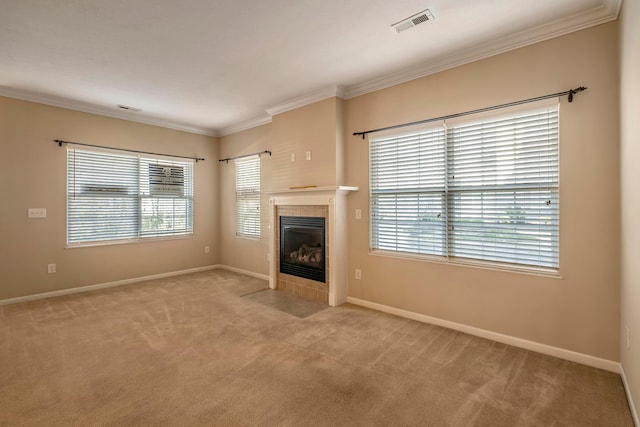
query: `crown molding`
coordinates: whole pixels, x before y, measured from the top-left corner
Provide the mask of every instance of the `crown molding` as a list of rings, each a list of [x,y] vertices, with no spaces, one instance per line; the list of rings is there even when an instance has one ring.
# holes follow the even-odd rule
[[[380,77],[356,84],[347,86],[336,85],[303,95],[266,109],[267,113],[272,116],[311,104],[332,97],[348,99],[393,86],[493,56],[591,27],[609,22],[617,19],[622,5],[622,0],[604,0],[601,5],[592,9],[524,31],[486,43],[467,48],[450,55],[443,56],[439,58]],[[246,121],[221,129],[220,136],[224,136],[270,122],[263,118]]]
[[[296,97],[275,106],[265,109],[267,115],[244,121],[219,129],[217,136],[223,137],[225,136],[272,122],[272,117],[276,115],[315,103],[333,97],[344,98],[344,90],[342,86],[336,85],[328,87]]]
[[[603,0],[604,4],[602,6],[608,10],[609,14],[615,16],[615,19],[617,19],[621,10],[623,0]]]
[[[334,85],[297,97],[293,98],[285,102],[266,109],[265,111],[271,116],[283,113],[295,109],[320,101],[333,97],[344,98],[344,91],[342,86],[338,85]]]
[[[194,126],[135,113],[121,111],[59,97],[37,94],[31,92],[0,86],[0,96],[4,96],[89,113],[213,137],[225,136],[272,122],[272,116],[333,97],[348,99],[393,86],[513,50],[615,20],[619,14],[623,0],[603,0],[601,5],[584,12],[486,43],[461,50],[451,55],[447,55],[370,80],[348,86],[334,85],[296,97],[265,110],[268,115],[246,120],[223,128],[215,129]]]
[[[393,86],[466,64],[564,35],[594,26],[616,20],[623,0],[606,0],[602,5],[583,12],[505,37],[461,50],[452,55],[448,55],[374,79],[345,87],[344,92],[344,99],[348,99]]]
[[[253,119],[247,120],[219,129],[217,136],[222,137],[230,135],[238,132],[257,127],[262,125],[267,124],[272,122],[272,115],[265,115]]]
[[[191,126],[180,123],[147,116],[132,112],[123,112],[109,108],[71,100],[64,98],[54,96],[39,94],[7,87],[0,86],[0,96],[48,105],[88,113],[119,119],[186,132],[208,136],[217,137],[218,133],[213,129]]]

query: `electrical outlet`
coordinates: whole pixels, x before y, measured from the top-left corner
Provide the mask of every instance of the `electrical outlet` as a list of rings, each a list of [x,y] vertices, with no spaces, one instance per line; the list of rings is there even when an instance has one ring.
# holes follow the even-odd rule
[[[47,269],[48,274],[52,274],[56,273],[56,264],[48,264]]]
[[[355,219],[360,220],[362,217],[362,213],[361,209],[355,209]]]
[[[204,249],[204,253],[208,254],[209,252],[210,254],[210,246],[205,246]]]
[[[361,280],[362,276],[362,272],[361,269],[355,269],[355,279],[357,280]]]

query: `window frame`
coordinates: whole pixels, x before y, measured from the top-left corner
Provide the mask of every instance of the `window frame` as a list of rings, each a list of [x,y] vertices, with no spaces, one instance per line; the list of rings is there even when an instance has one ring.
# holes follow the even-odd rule
[[[262,232],[261,216],[262,212],[261,199],[261,158],[259,154],[241,157],[234,160],[235,186],[235,194],[236,222],[235,231],[236,237],[254,240],[260,240]],[[241,174],[249,173],[240,180],[238,179]],[[256,211],[251,212],[252,208]]]
[[[466,266],[547,275],[559,277],[560,271],[560,108],[558,100],[552,99],[490,112],[485,112],[455,119],[408,127],[401,131],[397,129],[369,136],[369,242],[369,253],[375,255],[461,265]],[[541,110],[555,110],[555,118],[558,122],[550,128],[555,130],[555,154],[556,182],[549,192],[555,192],[556,197],[553,201],[556,205],[554,213],[555,234],[551,244],[555,265],[528,264],[453,255],[451,239],[455,238],[456,234],[450,226],[455,220],[450,212],[455,194],[465,191],[464,187],[451,188],[451,181],[448,170],[451,166],[449,133],[446,127],[457,127],[465,124],[496,120],[532,113]],[[380,191],[375,195],[372,143],[377,140],[415,136],[419,133],[440,129],[444,127],[444,181],[443,188],[421,188],[421,194],[442,195],[443,217],[443,240],[441,253],[422,253],[403,250],[385,248],[384,245],[375,245],[380,230],[376,228],[376,202],[379,198]],[[518,189],[512,191],[517,194]]]
[[[195,225],[194,193],[195,179],[194,161],[166,156],[143,154],[133,154],[116,149],[104,148],[77,148],[69,146],[66,153],[66,202],[65,206],[66,224],[65,236],[67,248],[75,248],[182,239],[193,238]],[[84,209],[97,209],[99,197],[84,189],[79,192],[75,180],[77,170],[70,171],[70,167],[75,167],[78,160],[75,155],[79,152],[96,158],[112,156],[127,159],[130,163],[128,173],[136,177],[133,188],[127,188],[127,194],[119,196],[113,195],[104,196],[114,204],[120,199],[127,199],[136,203],[130,203],[133,208],[129,214],[124,216],[130,224],[125,236],[109,238],[110,231],[91,234],[94,238],[83,239],[72,237],[78,234],[78,229],[73,230],[71,222],[80,221],[85,217],[72,215],[72,201],[77,196],[84,197],[88,204]],[[175,223],[170,229],[163,232],[144,229],[144,206],[150,201],[157,200],[159,205],[164,200],[165,204],[170,201],[171,220],[174,221],[182,215],[184,227],[175,228]],[[152,165],[166,166],[181,170],[182,176],[181,195],[176,194],[175,185],[172,191],[169,185],[159,189],[152,189],[150,173],[141,170]],[[121,177],[121,173],[112,176],[100,175],[94,180],[112,184]],[[183,201],[185,215],[176,214],[176,201]],[[78,168],[90,168],[92,163],[98,160],[87,161]],[[158,195],[163,189],[170,194]],[[101,184],[96,184],[96,191],[104,191],[98,188]],[[85,185],[93,185],[81,180]],[[73,184],[69,181],[74,176]],[[93,223],[99,223],[94,218]]]

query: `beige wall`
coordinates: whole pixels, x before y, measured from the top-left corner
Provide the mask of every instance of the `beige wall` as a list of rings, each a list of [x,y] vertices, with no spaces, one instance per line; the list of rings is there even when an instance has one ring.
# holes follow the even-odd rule
[[[220,171],[222,216],[221,217],[221,245],[224,249],[221,253],[221,264],[264,275],[269,275],[268,253],[269,247],[269,236],[268,191],[286,189],[292,186],[334,186],[342,184],[344,167],[343,126],[343,100],[333,97],[296,109],[275,115],[272,123],[223,137],[220,141],[220,157],[225,158],[268,150],[272,151],[272,156],[261,156],[262,214],[261,221],[262,231],[260,240],[242,238],[235,235],[235,179],[233,162],[221,165]],[[311,151],[311,160],[305,160],[306,151]],[[295,154],[295,161],[291,161],[291,154]]]
[[[360,186],[360,191],[349,196],[349,296],[614,361],[619,360],[619,159],[617,22],[575,33],[348,100],[345,112],[346,184]],[[369,255],[368,206],[368,144],[359,137],[349,136],[353,132],[450,114],[566,90],[581,85],[589,86],[587,92],[577,95],[573,104],[561,101],[560,153],[561,157],[561,212],[560,271],[562,279],[421,261]],[[356,267],[362,269],[362,280],[355,280],[352,273]],[[353,210],[362,208],[363,220],[354,220]]]
[[[235,166],[232,160],[227,163],[222,162],[220,166],[220,204],[222,213],[220,219],[220,245],[223,249],[220,253],[220,264],[264,275],[269,275],[269,266],[267,256],[269,249],[269,237],[268,194],[263,194],[261,200],[261,238],[256,240],[236,236]],[[220,158],[227,158],[269,150],[273,150],[271,123],[261,126],[220,138]],[[273,161],[271,156],[265,155],[261,157],[261,187],[264,192],[271,187],[272,166]]]
[[[297,185],[356,185],[361,190],[349,196],[349,290],[349,296],[615,361],[619,360],[619,318],[620,314],[619,273],[620,240],[619,233],[619,129],[617,23],[610,23],[521,49],[345,101],[330,99],[275,116],[272,124],[222,138],[221,153],[226,157],[270,148],[275,155],[262,161],[262,166],[269,165],[271,172],[263,171],[264,190],[279,189]],[[376,256],[368,254],[368,142],[352,136],[354,132],[458,112],[565,90],[579,86],[588,86],[590,90],[576,96],[574,104],[561,100],[561,279],[430,262]],[[234,182],[230,166],[221,170],[223,218],[222,228],[224,253],[220,256],[223,264],[267,274],[268,241],[264,230],[261,241],[245,241],[235,238],[230,216],[234,215],[232,190]],[[356,281],[351,274],[356,267],[362,269],[362,280]],[[353,214],[355,208],[363,209],[363,220],[355,220]],[[306,150],[313,151],[313,161],[303,161]],[[343,139],[332,137],[344,126]],[[296,162],[289,162],[292,151],[296,153]]]
[[[0,300],[10,298],[211,265],[218,263],[217,162],[217,144],[214,138],[28,102],[0,97],[0,150],[1,156],[0,179],[2,183],[3,201],[0,205]],[[195,164],[194,238],[93,247],[66,249],[66,150],[53,143],[54,138],[113,147],[150,151],[178,155],[203,157],[207,160]],[[30,206],[47,208],[47,219],[27,219],[27,210]],[[57,263],[57,274],[47,274],[48,263]],[[204,245],[212,247],[209,254],[204,253]]]
[[[620,21],[621,61],[621,182],[622,220],[621,305],[621,361],[636,408],[640,410],[640,189],[640,114],[640,28],[638,20],[640,13],[640,0],[624,0]],[[626,328],[630,329],[630,349],[626,345]]]
[[[274,116],[272,125],[273,135],[273,174],[271,184],[271,189],[286,189],[292,186],[304,186],[308,185],[325,186],[336,186],[342,178],[342,170],[338,170],[338,165],[342,164],[342,136],[337,134],[342,125],[342,106],[344,101],[338,98],[333,97],[293,110],[282,113]],[[305,160],[306,151],[311,151],[313,158],[309,161]],[[292,152],[296,157],[295,163],[290,160]]]
[[[7,202],[0,205],[0,299],[220,263],[262,274],[268,274],[268,210],[263,211],[261,240],[238,239],[235,235],[234,164],[219,164],[216,159],[270,149],[274,156],[261,158],[263,191],[299,185],[357,185],[361,190],[349,196],[349,272],[362,268],[362,280],[349,279],[349,296],[612,360],[619,360],[620,296],[619,290],[620,226],[620,186],[618,30],[618,23],[610,23],[345,101],[333,98],[274,116],[273,123],[222,138],[219,144],[212,138],[0,97],[0,131],[3,165],[0,180]],[[571,104],[561,100],[561,279],[420,261],[375,256],[368,253],[368,144],[350,133],[561,91],[581,85],[590,87]],[[206,157],[207,161],[196,164],[195,238],[65,250],[65,152],[50,141],[56,138],[120,147]],[[637,220],[630,215],[638,210],[632,193],[623,210],[626,238],[622,245],[625,259],[637,259]],[[636,158],[637,124],[629,119],[625,146],[631,160]],[[625,292],[637,301],[637,275],[626,261]],[[27,207],[47,207],[49,216],[43,220],[27,220]],[[624,320],[637,326],[636,309],[625,296]],[[637,182],[634,169],[627,163],[622,183]],[[58,274],[46,275],[46,263],[58,264]],[[629,370],[637,391],[637,372],[628,361]],[[356,221],[352,214],[355,208],[362,209],[364,219]],[[637,61],[623,65],[623,72],[637,69]],[[637,40],[637,34],[630,31],[622,40]],[[304,160],[305,151],[312,151],[312,161]],[[202,248],[208,244],[213,251],[205,256]],[[290,153],[296,153],[296,162],[290,162]]]

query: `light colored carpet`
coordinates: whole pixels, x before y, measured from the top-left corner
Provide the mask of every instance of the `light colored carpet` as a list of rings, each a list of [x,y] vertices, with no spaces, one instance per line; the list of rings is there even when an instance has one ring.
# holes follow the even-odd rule
[[[349,305],[328,308],[302,320],[240,296],[265,288],[266,282],[220,269],[93,292],[0,307],[0,425],[77,426],[111,425],[325,426],[633,426],[622,385],[618,375],[433,326]]]

